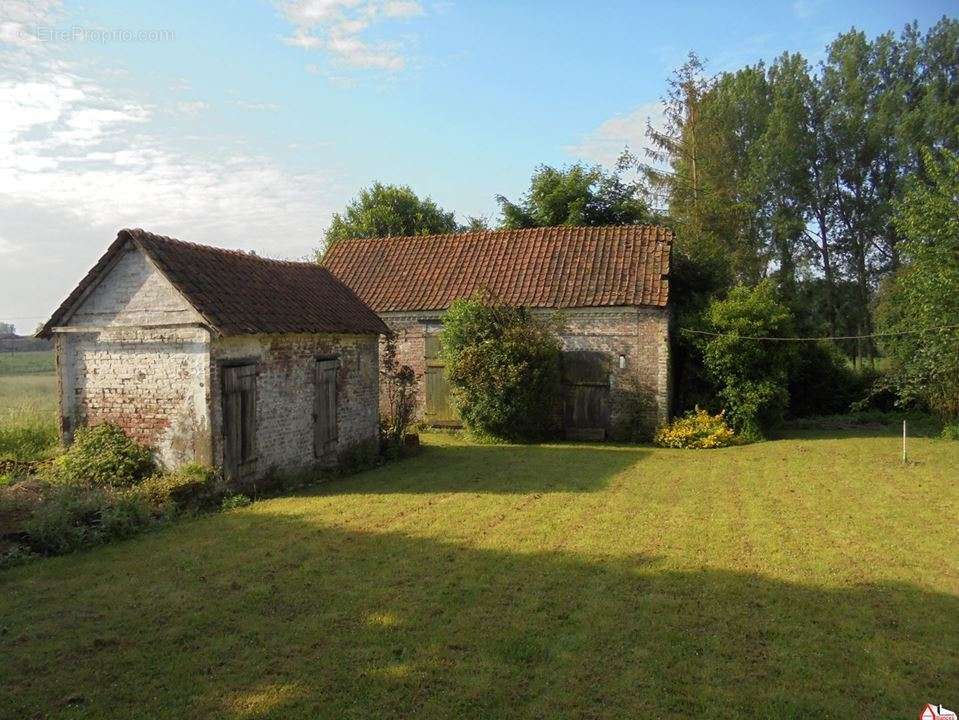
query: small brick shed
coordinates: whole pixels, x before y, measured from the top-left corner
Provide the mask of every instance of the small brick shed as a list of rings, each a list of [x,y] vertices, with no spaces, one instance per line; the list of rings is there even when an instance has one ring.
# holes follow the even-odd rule
[[[329,250],[323,264],[377,313],[397,336],[400,361],[413,367],[421,379],[421,419],[436,425],[460,424],[450,405],[439,343],[443,313],[454,300],[484,289],[502,302],[529,307],[540,313],[560,313],[565,324],[563,332],[564,427],[570,437],[628,437],[639,421],[650,426],[667,420],[670,411],[669,276],[672,236],[670,230],[654,226],[622,226],[614,227],[557,227],[339,241]]]
[[[223,468],[228,480],[255,479],[271,472],[334,464],[344,454],[378,443],[378,338],[388,328],[352,291],[318,264],[270,260],[248,253],[192,244],[135,229],[123,231],[39,333],[54,338],[59,382],[60,431],[64,442],[69,443],[77,426],[110,421],[153,450],[167,468],[194,461]]]

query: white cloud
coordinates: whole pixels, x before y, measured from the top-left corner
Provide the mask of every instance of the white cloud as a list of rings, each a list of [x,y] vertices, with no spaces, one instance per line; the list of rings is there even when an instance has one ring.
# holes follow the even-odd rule
[[[423,14],[423,8],[420,3],[412,0],[389,0],[383,7],[383,13],[388,17],[413,17]]]
[[[238,107],[248,110],[257,111],[277,111],[281,109],[281,106],[275,103],[243,100],[238,100],[233,103]]]
[[[406,64],[403,48],[396,43],[370,41],[361,36],[371,27],[385,19],[407,19],[424,14],[423,6],[416,0],[289,0],[278,4],[281,15],[294,26],[292,34],[282,40],[287,44],[307,50],[323,50],[337,63],[351,68],[393,71],[401,70]]]
[[[176,103],[176,109],[179,113],[187,115],[196,115],[209,109],[210,105],[204,101],[196,100],[190,101],[180,101]]]
[[[291,172],[271,158],[233,142],[194,144],[169,137],[151,105],[121,94],[87,76],[42,56],[0,79],[0,249],[0,309],[14,317],[40,316],[56,306],[122,227],[137,226],[190,241],[254,250],[268,256],[304,258],[320,243],[320,232],[334,209],[344,203],[350,191],[333,176],[322,172]],[[203,109],[205,102],[183,104],[180,110]],[[247,107],[271,109],[270,103],[247,103]],[[18,329],[30,331],[36,322],[31,320]]]
[[[661,130],[665,123],[664,107],[660,101],[652,101],[644,104],[625,114],[617,115],[605,121],[587,135],[577,144],[566,148],[567,152],[578,158],[610,167],[614,166],[621,153],[627,148],[643,162],[648,162],[645,150],[650,147],[646,133],[648,125],[652,125],[656,130]]]
[[[41,44],[36,29],[41,26],[49,26],[59,13],[62,5],[61,0],[4,0],[0,5],[0,45],[7,45],[22,49],[38,48]]]

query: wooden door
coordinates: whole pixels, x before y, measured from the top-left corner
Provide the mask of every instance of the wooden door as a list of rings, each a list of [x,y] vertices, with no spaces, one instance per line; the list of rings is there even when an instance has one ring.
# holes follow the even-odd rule
[[[315,365],[315,394],[313,418],[314,422],[314,454],[318,459],[336,451],[338,439],[337,382],[339,363],[338,359],[318,359]]]
[[[424,420],[431,425],[444,426],[459,426],[461,422],[450,401],[450,388],[446,374],[445,365],[441,353],[440,335],[426,335],[425,340],[425,387]]]
[[[223,388],[223,431],[224,453],[224,473],[227,480],[236,480],[255,471],[256,451],[256,381],[255,364],[224,367],[222,372]]]
[[[567,437],[578,439],[605,439],[610,423],[609,359],[605,353],[594,351],[572,351],[563,353],[562,359],[564,394],[564,429]]]

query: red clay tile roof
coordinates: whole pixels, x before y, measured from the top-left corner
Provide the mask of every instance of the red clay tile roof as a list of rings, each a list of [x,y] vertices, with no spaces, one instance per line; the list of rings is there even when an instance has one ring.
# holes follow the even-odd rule
[[[388,330],[379,317],[346,286],[325,269],[315,263],[282,261],[263,258],[247,253],[184,242],[137,229],[121,230],[105,254],[58,309],[38,335],[46,337],[67,318],[75,303],[109,265],[128,242],[141,249],[204,318],[213,330],[223,335],[267,333],[306,333],[335,332],[365,334],[386,334]]]
[[[532,307],[559,308],[610,306],[666,306],[668,301],[668,278],[672,232],[657,226],[561,227],[475,232],[460,234],[344,240],[332,246],[323,264],[377,312],[447,309],[453,300],[486,289],[502,302]]]

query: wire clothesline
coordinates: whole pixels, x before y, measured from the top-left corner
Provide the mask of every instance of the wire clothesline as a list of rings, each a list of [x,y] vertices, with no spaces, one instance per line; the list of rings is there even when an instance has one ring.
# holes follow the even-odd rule
[[[757,336],[741,335],[737,333],[719,333],[688,328],[679,328],[679,332],[716,337],[733,337],[739,339],[765,341],[820,341],[851,340],[921,334],[946,330],[959,330],[959,324],[954,324],[915,330],[865,334],[861,335],[800,337],[796,336],[791,337]]]

